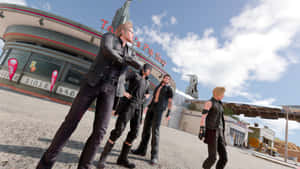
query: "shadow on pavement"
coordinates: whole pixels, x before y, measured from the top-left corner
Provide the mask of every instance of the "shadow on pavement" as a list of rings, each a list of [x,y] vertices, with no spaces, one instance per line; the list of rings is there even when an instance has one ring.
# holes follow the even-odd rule
[[[40,159],[42,155],[45,151],[44,149],[37,147],[22,146],[16,145],[4,145],[0,144],[0,152],[3,152],[13,154],[21,155],[25,157],[29,157],[36,158]],[[59,153],[59,157],[57,159],[58,162],[69,163],[77,163],[79,159],[78,155],[73,154],[64,152]]]
[[[82,142],[77,141],[73,140],[68,140],[65,146],[66,147],[73,149],[82,150],[84,146],[84,143]],[[132,154],[129,154],[128,158],[131,159],[138,160],[142,161],[149,162],[149,160],[146,160],[146,159],[142,157],[138,157]],[[110,152],[109,156],[119,156],[120,152],[120,150],[113,149],[111,153]],[[46,142],[50,144],[52,140],[47,138],[40,138],[37,140],[44,142]],[[102,152],[104,147],[100,146],[102,147],[99,147],[98,153],[101,153]],[[111,164],[115,164],[113,163],[112,163]],[[111,163],[107,163],[109,164]]]

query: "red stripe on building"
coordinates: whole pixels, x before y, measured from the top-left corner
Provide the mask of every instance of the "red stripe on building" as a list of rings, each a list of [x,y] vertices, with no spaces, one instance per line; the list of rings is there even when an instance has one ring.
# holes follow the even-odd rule
[[[12,9],[20,11],[29,13],[51,19],[56,21],[59,22],[66,24],[72,27],[74,27],[83,31],[90,33],[99,37],[102,38],[102,35],[96,33],[89,30],[76,25],[70,23],[54,17],[49,16],[39,13],[23,9],[21,9],[10,7],[9,7],[4,6],[0,8],[5,8]],[[137,53],[137,57],[138,56],[144,60],[160,70],[161,72],[166,73],[166,72],[156,65],[151,62],[147,59],[141,55]],[[95,56],[97,55],[92,53],[91,55]]]
[[[39,39],[51,42],[57,44],[67,47],[68,47],[81,52],[94,56],[95,56],[97,55],[93,53],[85,50],[83,49],[78,48],[64,43],[57,41],[42,37],[34,35],[21,33],[7,33],[3,35],[4,39],[6,36],[11,36],[15,35],[20,36],[29,37],[37,39]]]

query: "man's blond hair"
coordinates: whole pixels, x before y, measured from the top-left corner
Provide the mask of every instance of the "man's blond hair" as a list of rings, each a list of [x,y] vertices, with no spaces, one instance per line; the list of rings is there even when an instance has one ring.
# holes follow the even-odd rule
[[[220,96],[224,94],[226,90],[225,87],[215,87],[213,90],[213,95],[216,96]]]
[[[124,31],[128,29],[133,28],[133,24],[129,21],[125,22],[124,24],[120,24],[116,30],[116,36],[120,37],[122,34],[122,30],[124,30]]]

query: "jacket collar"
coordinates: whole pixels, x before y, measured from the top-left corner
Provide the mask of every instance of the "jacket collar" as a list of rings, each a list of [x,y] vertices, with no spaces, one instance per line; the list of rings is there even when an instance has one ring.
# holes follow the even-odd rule
[[[213,97],[212,96],[211,100],[217,102],[221,104],[223,104],[221,100],[217,100]]]

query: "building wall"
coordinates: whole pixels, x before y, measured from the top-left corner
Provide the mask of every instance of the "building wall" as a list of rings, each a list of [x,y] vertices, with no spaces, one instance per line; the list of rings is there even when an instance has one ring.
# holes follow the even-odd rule
[[[232,145],[247,146],[248,140],[248,127],[244,128],[236,123],[238,122],[226,121],[225,126],[226,131],[225,132],[226,140],[227,144]]]
[[[269,140],[269,144],[272,148],[274,146],[275,132],[273,130],[266,128],[261,128],[261,133],[260,131],[262,139],[263,137],[268,140]]]
[[[95,56],[91,56],[97,54],[99,49],[98,46],[96,46],[92,44],[82,40],[54,31],[39,27],[30,26],[26,25],[10,25],[6,30],[4,35],[6,40],[8,41],[19,40],[24,40],[50,46],[57,49],[61,49],[72,53],[72,55],[80,55],[88,57],[89,57],[91,61]]]
[[[198,135],[200,127],[200,121],[202,114],[201,112],[193,111],[185,109],[184,109],[182,114],[182,118],[180,124],[180,130],[196,135]]]
[[[57,32],[43,28],[23,25],[14,25],[8,27],[5,34],[7,34],[4,48],[0,58],[0,82],[15,86],[38,93],[48,96],[54,97],[71,102],[78,92],[81,80],[84,78],[93,60],[92,56],[86,57],[92,53],[96,54],[99,49],[98,47],[85,41]],[[9,79],[7,62],[9,58],[16,58],[19,62],[17,71],[13,79],[14,84],[7,81]],[[55,69],[59,72],[57,80],[52,93],[50,92],[51,78],[51,74]],[[160,82],[158,74],[152,74],[148,77],[152,83],[151,88],[153,89]]]
[[[14,85],[34,92],[41,93],[45,95],[49,95],[56,96],[61,99],[69,101],[76,96],[81,81],[85,74],[88,70],[88,68],[91,63],[88,61],[78,59],[59,52],[34,45],[21,43],[17,42],[11,42],[6,44],[4,48],[3,55],[1,55],[0,76],[2,83],[8,83],[7,78],[8,80],[8,71],[7,60],[10,58],[15,58],[19,61],[18,68],[14,77],[14,83],[9,83],[9,85]],[[58,70],[59,73],[56,84],[54,87],[54,94],[50,93],[51,75],[54,70]]]
[[[249,127],[249,129],[253,130],[253,133],[249,133],[249,137],[248,141],[251,142],[253,137],[254,138],[255,138],[259,140],[259,144],[260,143],[264,142],[264,139],[267,140],[267,144],[271,147],[275,146],[274,145],[275,133],[273,130],[263,127],[265,128],[251,127]]]
[[[177,90],[176,90],[172,92],[174,92],[174,96],[172,100],[173,100],[172,103],[171,117],[169,121],[166,125],[169,127],[176,129],[180,129],[180,125],[183,114],[183,111],[187,105],[186,104],[186,100],[188,99],[192,99],[192,97],[185,94]]]

